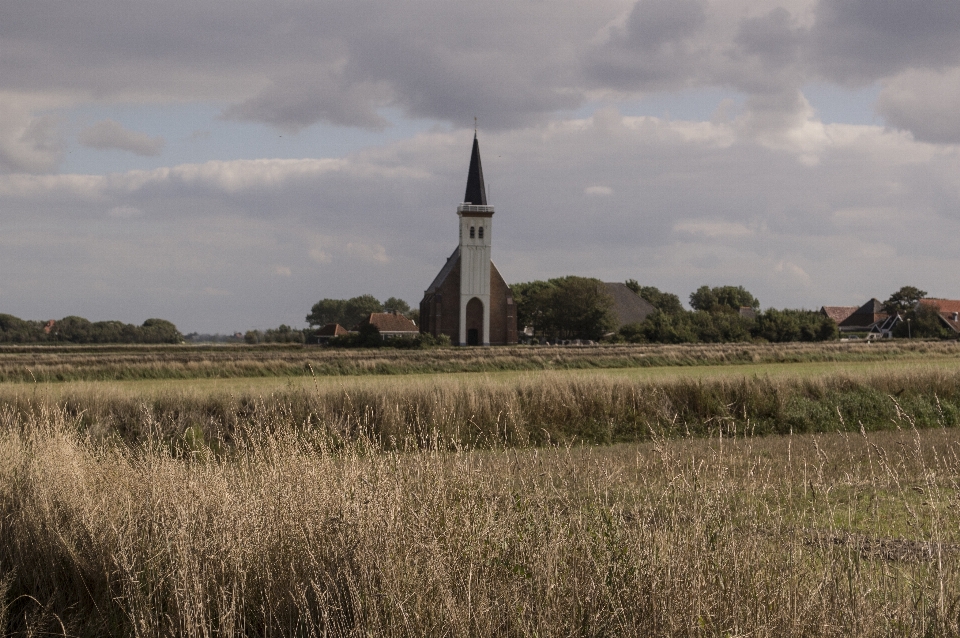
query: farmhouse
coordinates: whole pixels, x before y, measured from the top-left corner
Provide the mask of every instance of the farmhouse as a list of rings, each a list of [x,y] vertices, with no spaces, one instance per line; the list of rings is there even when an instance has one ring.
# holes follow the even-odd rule
[[[493,206],[487,204],[478,141],[475,133],[464,200],[457,208],[459,223],[459,244],[425,292],[420,305],[420,332],[434,336],[447,335],[454,345],[493,345],[517,343],[517,327],[516,308],[511,291],[491,260]]]
[[[838,325],[859,309],[855,306],[822,306],[819,313],[831,319]]]
[[[396,311],[381,313],[371,313],[368,317],[361,321],[360,326],[367,325],[371,325],[377,328],[382,338],[387,339],[407,337],[414,337],[418,335],[419,331],[416,325],[413,321]]]
[[[960,333],[960,300],[953,300],[934,298],[924,298],[919,300],[918,306],[924,306],[937,308],[939,316],[943,324],[956,333]]]
[[[636,323],[641,323],[651,314],[656,312],[656,308],[645,299],[641,297],[623,283],[615,282],[604,282],[603,285],[607,293],[612,297],[614,302],[613,309],[617,322],[616,330],[627,324]]]
[[[883,311],[882,303],[875,298],[858,308],[847,317],[838,323],[839,329],[843,332],[854,332],[869,331],[876,326],[888,319],[889,315]]]

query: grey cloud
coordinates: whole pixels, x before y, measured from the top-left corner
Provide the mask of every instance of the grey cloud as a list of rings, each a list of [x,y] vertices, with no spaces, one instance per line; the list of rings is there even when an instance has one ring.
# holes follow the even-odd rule
[[[262,121],[274,125],[282,129],[296,131],[321,120],[344,126],[354,126],[372,129],[382,129],[387,123],[376,111],[376,107],[386,105],[389,92],[385,86],[361,82],[351,83],[338,76],[324,75],[322,69],[304,76],[294,75],[278,78],[256,96],[228,108],[222,114],[227,119]]]
[[[911,131],[917,139],[938,143],[960,143],[960,119],[956,116],[960,110],[960,66],[942,72],[911,70],[897,76],[885,84],[879,98],[877,109],[889,125]]]
[[[624,89],[655,90],[686,85],[701,72],[697,67],[705,53],[703,43],[694,37],[701,33],[707,21],[707,3],[702,0],[637,0],[623,28],[612,31],[611,38],[587,58],[588,73],[604,84]]]
[[[816,22],[811,31],[809,54],[818,71],[831,80],[854,83],[868,83],[910,67],[924,67],[939,68],[960,63],[960,4],[954,0],[926,0],[915,2],[900,0],[822,0],[818,6]]]
[[[56,167],[62,159],[64,148],[59,118],[51,115],[31,116],[16,105],[5,105],[0,100],[0,172],[12,172],[41,173],[49,171]]]
[[[787,124],[791,133],[770,142],[742,123],[673,122],[654,118],[626,118],[611,110],[586,119],[480,135],[484,166],[496,210],[494,260],[509,282],[574,273],[621,281],[629,276],[685,296],[701,284],[741,283],[771,306],[855,303],[866,290],[873,297],[891,292],[870,274],[883,265],[937,294],[953,295],[960,254],[953,237],[960,231],[960,195],[954,185],[960,162],[955,153],[936,153],[907,135],[877,127],[829,125],[803,120]],[[316,299],[364,293],[417,300],[456,242],[456,205],[463,193],[472,129],[430,133],[339,159],[211,162],[109,176],[0,176],[0,220],[8,230],[0,238],[0,271],[14,273],[4,295],[7,312],[28,317],[55,317],[73,313],[134,321],[131,310],[170,318],[184,329],[210,331],[300,323]],[[598,184],[610,190],[603,198],[584,194]],[[819,163],[798,164],[804,154],[816,154]],[[277,278],[276,265],[290,269],[290,277]],[[103,214],[137,209],[142,215]],[[207,289],[231,293],[212,298]]]
[[[960,5],[954,0],[834,0],[756,3],[710,2],[703,0],[641,0],[625,7],[620,0],[550,3],[497,0],[481,4],[428,0],[411,4],[372,0],[360,2],[196,2],[133,3],[108,0],[80,3],[34,0],[28,3],[8,3],[0,29],[0,91],[57,95],[64,105],[95,102],[210,101],[226,105],[224,117],[262,122],[294,131],[319,121],[376,129],[385,125],[379,110],[391,106],[411,117],[436,119],[459,124],[478,114],[488,128],[505,129],[543,121],[557,111],[579,107],[593,91],[632,94],[708,86],[723,86],[750,94],[788,94],[811,82],[869,83],[889,79],[909,68],[939,70],[960,63]],[[897,122],[907,123],[911,117],[895,116]],[[7,165],[24,163],[6,158]]]
[[[130,130],[113,120],[108,119],[99,122],[80,131],[77,138],[81,145],[100,150],[123,150],[142,156],[155,156],[161,153],[165,145],[165,141],[162,136],[151,137],[143,133]]]

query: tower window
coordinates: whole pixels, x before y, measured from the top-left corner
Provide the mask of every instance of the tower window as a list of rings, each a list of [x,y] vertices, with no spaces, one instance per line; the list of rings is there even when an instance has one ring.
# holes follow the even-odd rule
[[[484,227],[480,226],[479,229],[478,233],[479,239],[483,239],[484,237]]]
[[[475,238],[475,227],[471,226],[470,229],[469,237],[472,239]]]

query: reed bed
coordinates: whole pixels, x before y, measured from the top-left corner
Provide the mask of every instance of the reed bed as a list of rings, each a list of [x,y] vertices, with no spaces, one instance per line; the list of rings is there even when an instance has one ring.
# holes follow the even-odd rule
[[[802,344],[631,345],[566,347],[526,346],[482,348],[438,348],[426,350],[340,350],[303,346],[0,346],[0,382],[54,382],[88,380],[172,379],[328,375],[370,375],[518,370],[577,369],[831,361],[883,361],[956,358],[960,355],[960,342],[889,341],[885,342],[845,342]]]
[[[957,506],[960,445],[950,429],[916,430],[906,412],[897,415],[894,430],[878,433],[756,437],[730,434],[614,446],[468,449],[436,433],[430,444],[416,451],[386,450],[377,439],[359,436],[346,445],[320,423],[295,424],[282,411],[264,412],[238,430],[229,455],[194,439],[186,456],[150,436],[135,446],[92,437],[67,411],[46,407],[31,415],[8,407],[0,410],[0,621],[5,635],[148,636],[957,636],[960,605],[960,517]]]
[[[152,437],[180,447],[186,437],[199,438],[221,450],[234,446],[237,433],[263,422],[282,420],[294,427],[322,427],[343,443],[366,437],[386,449],[408,450],[425,447],[437,436],[449,444],[468,447],[519,446],[580,443],[599,444],[645,440],[653,436],[671,437],[749,434],[753,435],[893,429],[901,412],[910,413],[917,428],[960,426],[960,371],[923,367],[809,377],[728,375],[704,379],[677,378],[660,380],[591,374],[531,374],[503,379],[483,376],[452,378],[387,377],[360,383],[293,385],[265,395],[252,391],[193,392],[188,385],[146,396],[125,392],[118,384],[98,383],[54,394],[41,384],[0,387],[0,405],[28,420],[51,409],[61,409],[83,432],[95,438],[117,438],[133,446]]]

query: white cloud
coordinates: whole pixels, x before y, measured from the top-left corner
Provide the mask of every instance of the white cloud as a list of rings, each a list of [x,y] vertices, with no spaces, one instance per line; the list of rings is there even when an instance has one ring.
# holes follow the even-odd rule
[[[142,156],[155,156],[160,154],[164,148],[165,142],[162,136],[151,137],[143,133],[127,129],[116,121],[107,119],[99,122],[80,131],[78,139],[81,145],[100,150],[123,150]]]
[[[369,244],[361,242],[348,242],[344,247],[344,252],[348,255],[366,261],[370,261],[384,264],[391,261],[387,255],[384,246],[377,244]]]
[[[592,196],[608,196],[612,194],[613,190],[607,186],[595,185],[593,186],[589,186],[584,189],[584,194]]]
[[[740,237],[753,235],[754,231],[741,224],[722,221],[701,220],[682,221],[674,225],[675,232],[699,235],[712,238],[731,237]]]

